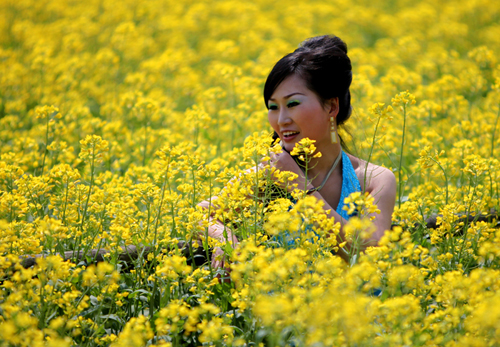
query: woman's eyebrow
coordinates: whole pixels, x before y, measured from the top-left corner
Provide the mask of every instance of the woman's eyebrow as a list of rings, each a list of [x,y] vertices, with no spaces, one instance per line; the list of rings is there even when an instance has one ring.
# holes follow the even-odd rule
[[[304,94],[299,92],[296,92],[292,93],[288,95],[284,96],[284,99],[287,99],[295,95],[306,95]],[[272,98],[268,99],[271,101],[275,101],[276,100]]]

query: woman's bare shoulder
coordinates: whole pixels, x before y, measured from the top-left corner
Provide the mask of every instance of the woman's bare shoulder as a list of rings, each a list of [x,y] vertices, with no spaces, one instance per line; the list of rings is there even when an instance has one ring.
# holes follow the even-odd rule
[[[394,190],[396,189],[396,181],[394,173],[389,169],[366,161],[349,154],[348,154],[361,186],[362,190],[373,194],[383,189]]]

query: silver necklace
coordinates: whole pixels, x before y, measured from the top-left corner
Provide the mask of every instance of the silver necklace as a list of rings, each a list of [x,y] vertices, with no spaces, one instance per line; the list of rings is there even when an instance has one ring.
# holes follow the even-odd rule
[[[342,149],[341,149],[339,154],[333,164],[326,176],[322,182],[318,187],[314,187],[308,190],[306,194],[311,194],[314,192],[321,190],[326,183],[328,179],[334,170],[338,165],[342,157]]]

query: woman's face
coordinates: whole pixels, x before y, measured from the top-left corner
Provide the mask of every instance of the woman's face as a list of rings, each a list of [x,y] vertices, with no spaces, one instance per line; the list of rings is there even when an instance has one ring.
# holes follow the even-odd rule
[[[295,75],[291,75],[284,80],[276,89],[268,101],[268,120],[281,139],[285,149],[290,152],[298,141],[304,138],[308,138],[316,140],[316,147],[319,149],[328,144],[331,144],[330,135],[330,117],[336,117],[338,110],[338,99],[334,98],[323,107],[317,95],[307,87],[303,79]]]

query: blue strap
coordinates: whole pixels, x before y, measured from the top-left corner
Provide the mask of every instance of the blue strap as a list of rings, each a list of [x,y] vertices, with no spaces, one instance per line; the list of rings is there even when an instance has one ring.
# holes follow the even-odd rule
[[[352,193],[361,191],[361,187],[351,162],[347,154],[342,150],[342,186],[341,195],[336,211],[344,220],[348,220],[350,216],[348,215],[346,210],[343,209],[344,205],[344,200]]]

